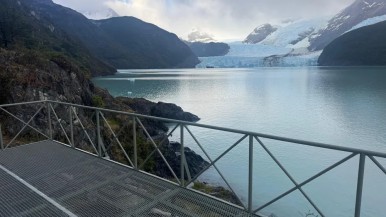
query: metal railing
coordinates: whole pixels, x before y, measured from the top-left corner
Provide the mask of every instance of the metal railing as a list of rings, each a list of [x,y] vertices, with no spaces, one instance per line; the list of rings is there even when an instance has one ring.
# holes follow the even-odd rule
[[[19,132],[5,144],[3,134],[5,126],[0,124],[0,141],[1,149],[8,148],[20,135],[27,127],[47,139],[53,139],[54,130],[58,130],[62,132],[66,141],[71,147],[76,148],[74,137],[74,122],[76,121],[85,134],[86,138],[92,146],[92,150],[100,157],[105,157],[107,153],[107,149],[104,144],[101,134],[101,124],[105,125],[112,136],[111,145],[115,142],[124,155],[130,167],[136,170],[142,170],[145,164],[155,153],[159,154],[174,178],[175,183],[186,188],[194,182],[206,171],[211,167],[215,169],[223,180],[229,190],[237,196],[236,193],[216,164],[221,159],[242,142],[248,140],[248,194],[245,206],[239,197],[237,198],[244,209],[250,213],[255,214],[295,191],[299,190],[304,197],[322,217],[326,216],[323,212],[311,198],[303,189],[304,186],[356,156],[359,156],[356,190],[355,209],[354,217],[361,217],[362,194],[365,172],[365,167],[366,159],[370,159],[386,176],[386,168],[374,157],[386,158],[386,154],[377,152],[333,145],[306,141],[258,133],[189,122],[143,115],[126,112],[67,103],[47,100],[34,102],[0,105],[0,110],[23,124]],[[278,141],[344,152],[346,152],[347,156],[338,161],[300,183],[296,181],[286,168],[262,141],[262,138]],[[253,157],[254,149],[257,145],[262,147],[263,149],[284,173],[294,186],[270,201],[256,208],[253,207],[253,195],[254,172],[253,168],[254,156]],[[217,158],[213,159],[210,157],[205,148],[198,140],[190,128],[195,127],[238,134],[241,137],[220,154]],[[105,116],[107,113],[127,116],[130,120],[126,125],[132,124],[132,137],[133,155],[129,156],[118,137],[121,132],[115,133]],[[190,135],[205,156],[209,161],[209,165],[192,177],[190,171],[185,155],[185,135]],[[159,148],[165,143],[165,138],[169,138],[177,129],[179,129],[181,149],[180,166],[179,175],[174,171]],[[145,119],[170,123],[174,124],[173,130],[172,128],[163,140],[157,144],[144,125],[141,119]],[[139,166],[138,157],[137,128],[141,129],[146,137],[150,142],[154,149]],[[93,112],[96,122],[96,141],[95,143],[77,114],[77,109],[83,109]],[[38,105],[38,108],[28,121],[23,120],[10,112],[6,108],[22,105]],[[43,133],[38,129],[30,124],[39,113],[44,110],[47,114],[47,132]],[[60,106],[67,107],[69,124],[69,136],[62,124],[62,120],[55,110],[55,106]],[[53,129],[52,119],[57,122],[60,129]]]

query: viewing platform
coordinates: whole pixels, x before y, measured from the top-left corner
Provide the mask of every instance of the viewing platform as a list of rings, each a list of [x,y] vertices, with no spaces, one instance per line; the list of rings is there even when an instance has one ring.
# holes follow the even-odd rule
[[[47,140],[0,151],[0,216],[109,216],[177,216],[181,217],[200,216],[249,216],[248,213],[239,208],[181,187],[169,182],[99,157],[91,154],[80,151],[54,141]]]
[[[252,132],[136,114],[127,112],[45,100],[34,102],[0,105],[0,216],[114,216],[195,217],[203,216],[214,217],[230,216],[244,217],[251,216],[265,217],[260,212],[295,191],[300,193],[313,209],[312,216],[328,217],[303,187],[349,160],[354,160],[358,166],[355,170],[355,194],[350,198],[355,198],[352,211],[355,217],[361,216],[363,186],[366,174],[366,163],[371,164],[379,171],[386,175],[386,170],[383,164],[386,154],[378,152],[299,140]],[[263,139],[299,146],[317,148],[341,153],[343,157],[311,176],[302,180],[296,180],[265,143]],[[269,157],[294,186],[266,202],[257,204],[253,202],[258,196],[254,192],[260,174],[254,171],[254,160],[257,146]],[[234,185],[227,180],[217,165],[220,160],[241,143],[245,145],[247,163],[243,168],[246,172],[246,181],[247,195],[241,198],[234,189]],[[219,175],[225,188],[235,196],[237,205],[193,189],[192,185],[209,169]],[[215,158],[207,153],[205,146],[201,144],[195,135],[194,128],[231,133],[236,139]],[[197,171],[189,161],[189,150],[184,148],[194,142],[202,150],[202,156],[206,158],[206,164]],[[172,124],[171,128],[163,138],[148,129],[158,122]],[[173,133],[178,134],[179,151],[173,150],[174,158],[161,147],[170,144],[168,139]],[[146,164],[155,154],[160,158],[151,165],[162,164],[169,175],[157,173],[146,168]],[[354,159],[359,159],[358,165]]]

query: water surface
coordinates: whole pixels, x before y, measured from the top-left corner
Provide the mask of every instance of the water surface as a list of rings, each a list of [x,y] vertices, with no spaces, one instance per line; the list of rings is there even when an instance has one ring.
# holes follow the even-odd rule
[[[327,68],[309,67],[303,68],[216,69],[158,70],[121,70],[117,75],[93,79],[95,84],[108,89],[113,96],[142,97],[156,102],[161,101],[175,103],[184,109],[201,117],[201,123],[293,138],[376,151],[386,152],[386,68]],[[358,162],[358,156],[349,161],[318,179],[305,186],[304,190],[327,216],[353,216],[355,197]],[[295,180],[299,183],[348,155],[344,153],[262,139],[271,151],[293,176]],[[260,206],[294,186],[294,185],[255,140],[254,159],[254,203],[255,209]],[[386,211],[386,176],[367,158],[363,208],[364,217],[383,216]],[[219,167],[233,188],[245,202],[247,191],[248,140],[245,140],[217,163]],[[213,160],[238,139],[240,135],[195,128],[191,128]],[[274,213],[278,216],[305,216],[309,211],[314,212],[312,207],[298,190],[263,210],[265,214]],[[219,184],[224,184],[213,169],[201,178]],[[198,153],[203,154],[191,138],[187,137],[187,143]],[[178,139],[180,135],[173,135],[173,139]],[[380,160],[386,167],[386,161]]]

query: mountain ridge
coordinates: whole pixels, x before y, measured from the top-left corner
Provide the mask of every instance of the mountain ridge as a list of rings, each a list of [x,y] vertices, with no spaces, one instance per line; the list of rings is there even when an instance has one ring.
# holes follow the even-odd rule
[[[310,38],[310,43],[309,50],[312,51],[322,50],[326,46],[335,39],[343,34],[352,28],[356,25],[367,19],[374,17],[380,16],[386,14],[386,2],[383,0],[357,0],[336,15],[330,20],[325,28],[320,30],[314,34]]]
[[[199,61],[192,51],[176,36],[152,24],[147,23],[135,18],[116,17],[105,20],[89,20],[83,15],[74,10],[56,4],[49,0],[21,0],[25,3],[28,4],[35,14],[48,22],[57,29],[62,29],[68,36],[77,40],[95,56],[104,62],[118,68],[163,68],[194,67]],[[127,38],[126,43],[120,34],[113,36],[111,32],[107,32],[98,25],[108,22],[110,19],[113,24],[120,21],[121,26],[115,27],[114,32],[125,31]],[[129,44],[131,43],[143,47],[140,49],[131,50]],[[154,45],[158,45],[157,49],[150,49],[145,43]],[[129,37],[131,33],[137,37]],[[164,46],[159,46],[159,44],[164,44]],[[159,37],[151,37],[155,35]],[[146,40],[146,43],[141,42]]]

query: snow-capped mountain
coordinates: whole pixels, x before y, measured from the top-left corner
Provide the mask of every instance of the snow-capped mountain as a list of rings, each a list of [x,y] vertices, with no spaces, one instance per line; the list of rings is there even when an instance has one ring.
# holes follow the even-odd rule
[[[310,45],[309,38],[311,35],[318,31],[326,25],[328,19],[320,18],[321,19],[301,20],[291,21],[274,26],[267,24],[257,28],[248,36],[244,43],[269,45],[277,47],[281,47],[290,48],[297,52],[306,52],[309,45]],[[273,30],[271,31],[265,31],[267,30]]]
[[[252,44],[256,44],[260,42],[266,38],[269,35],[277,30],[278,28],[273,26],[270,24],[264,24],[254,29],[254,31],[247,36],[247,38],[242,42],[245,43]]]
[[[187,41],[190,42],[204,42],[202,43],[214,42],[216,41],[212,35],[208,33],[200,31],[202,30],[197,29],[193,29],[188,35],[188,37]]]
[[[109,8],[105,8],[103,9],[91,11],[78,11],[81,13],[89,19],[96,20],[109,19],[107,18],[117,17],[119,16],[113,9]]]
[[[374,24],[374,22],[376,17],[381,18],[386,14],[386,0],[356,0],[356,1],[336,15],[328,22],[327,26],[311,36],[310,37],[310,45],[309,49],[312,51],[321,50],[331,42],[335,39],[343,34],[348,31],[352,29],[358,25],[366,26],[366,22],[372,19],[373,23],[369,22],[368,23]]]

